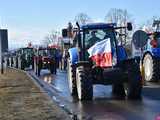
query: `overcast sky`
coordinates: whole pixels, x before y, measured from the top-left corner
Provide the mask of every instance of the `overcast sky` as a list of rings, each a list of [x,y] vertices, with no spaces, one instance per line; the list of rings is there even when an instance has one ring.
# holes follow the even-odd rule
[[[90,17],[96,21],[103,21],[105,16],[110,8],[116,8],[127,9],[128,11],[132,16],[136,23],[136,24],[140,24],[151,18],[153,16],[160,16],[160,0],[0,0],[0,27],[3,28],[7,28],[9,32],[9,38],[10,46],[15,44],[20,45],[25,44],[29,41],[35,42],[37,43],[50,31],[54,29],[59,30],[69,22],[67,21],[73,21],[73,20],[77,13],[83,12],[88,14]]]

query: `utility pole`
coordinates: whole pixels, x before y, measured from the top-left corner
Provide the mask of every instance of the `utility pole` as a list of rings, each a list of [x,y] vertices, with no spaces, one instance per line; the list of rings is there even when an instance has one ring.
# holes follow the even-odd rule
[[[0,70],[2,75],[3,73],[3,65],[2,52],[2,36],[0,31]],[[0,28],[0,30],[1,30],[1,29]]]

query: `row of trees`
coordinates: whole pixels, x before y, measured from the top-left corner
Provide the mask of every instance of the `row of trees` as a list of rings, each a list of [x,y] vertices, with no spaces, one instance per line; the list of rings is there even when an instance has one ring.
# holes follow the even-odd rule
[[[135,28],[134,20],[132,16],[128,11],[124,9],[119,9],[113,8],[109,10],[105,17],[104,21],[108,23],[117,23],[118,26],[122,26],[126,25],[127,22],[132,22],[134,30]],[[46,45],[51,43],[56,44],[60,43],[58,42],[60,34],[61,33],[57,31],[53,31],[51,32],[47,35],[45,36],[44,40],[43,40]],[[80,25],[83,25],[87,23],[94,22],[94,20],[89,16],[85,13],[80,13],[76,15],[74,19],[75,22],[79,22]],[[153,20],[159,18],[157,17],[153,17],[153,18],[149,20],[145,23],[140,26],[140,28],[143,28],[143,26],[148,27],[148,29],[151,29],[152,27]],[[126,33],[128,38],[126,39],[129,39],[132,33],[128,34],[129,33]],[[121,41],[125,41],[126,37],[120,38],[123,40]],[[127,32],[125,31],[118,31],[122,33]]]

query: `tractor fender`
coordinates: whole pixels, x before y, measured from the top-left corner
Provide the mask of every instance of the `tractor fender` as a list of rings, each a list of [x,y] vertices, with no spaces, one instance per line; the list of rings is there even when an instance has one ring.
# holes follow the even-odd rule
[[[151,54],[149,55],[153,56],[152,52],[148,51],[145,51],[143,54],[141,61],[143,65],[144,56],[145,58],[146,54]]]
[[[152,55],[156,57],[160,57],[160,48],[152,48]]]
[[[121,61],[128,59],[127,58],[127,54],[125,48],[122,46],[118,46],[118,60]]]
[[[72,65],[76,64],[78,61],[78,49],[76,48],[71,48],[67,51],[69,52],[70,60]]]

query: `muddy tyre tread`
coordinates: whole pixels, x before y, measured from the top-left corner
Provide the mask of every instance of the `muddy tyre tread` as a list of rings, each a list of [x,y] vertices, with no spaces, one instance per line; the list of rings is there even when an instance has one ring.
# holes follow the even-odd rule
[[[73,96],[77,96],[77,92],[76,79],[76,69],[73,64],[72,66],[70,60],[68,60],[68,66],[67,64],[68,68],[68,81],[70,89],[71,95]]]
[[[93,96],[93,89],[92,80],[89,74],[87,73],[90,73],[86,70],[80,67],[80,68],[77,69],[77,74],[76,72],[77,76],[77,87],[78,86],[81,88],[81,94],[80,96],[78,92],[78,95],[79,99],[82,100],[92,100]],[[80,84],[79,86],[78,84],[78,82]],[[76,88],[79,89],[78,87]]]
[[[160,62],[160,60],[156,59],[149,54],[146,54],[143,60],[143,66],[146,67],[144,65],[148,56],[149,58],[150,56],[152,64],[152,68],[151,79],[149,80],[145,80],[148,81],[154,81],[155,82],[159,80],[160,78],[160,71],[159,73],[160,69],[160,66],[159,68]]]
[[[141,99],[142,85],[142,80],[141,82],[142,78],[140,72],[139,64],[135,62],[131,63],[130,63],[128,67],[128,79],[129,77],[128,86],[128,90],[127,94],[128,93],[127,95],[129,99]]]

